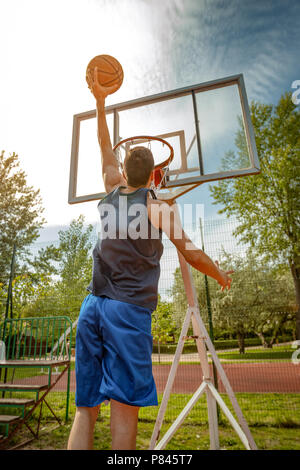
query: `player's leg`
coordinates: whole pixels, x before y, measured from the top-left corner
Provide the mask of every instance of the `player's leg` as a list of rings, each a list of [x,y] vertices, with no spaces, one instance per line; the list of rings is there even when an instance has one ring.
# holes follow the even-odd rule
[[[93,407],[77,407],[73,424],[69,438],[68,443],[68,450],[89,450],[93,449],[93,443],[94,431],[95,425],[99,411],[100,405]]]
[[[111,399],[110,402],[110,424],[112,440],[112,450],[136,450],[136,442],[138,419],[139,407],[135,406],[132,406],[118,402],[118,401]]]
[[[157,405],[157,394],[152,372],[152,359],[151,312],[143,307],[110,299],[106,299],[102,304],[101,329],[104,350],[102,367],[103,377],[100,387],[101,396],[110,397],[111,407],[111,422],[112,450],[132,450],[136,448],[136,441],[139,407]]]
[[[102,370],[102,362],[103,348],[99,325],[99,313],[98,305],[102,300],[89,294],[83,302],[81,307],[76,334],[76,355],[75,359],[76,387],[75,401],[76,405],[76,413],[69,440],[68,449],[72,450],[79,449],[91,449],[93,446],[93,439],[94,429],[99,410],[100,405],[105,399],[99,391],[100,386],[103,375]]]

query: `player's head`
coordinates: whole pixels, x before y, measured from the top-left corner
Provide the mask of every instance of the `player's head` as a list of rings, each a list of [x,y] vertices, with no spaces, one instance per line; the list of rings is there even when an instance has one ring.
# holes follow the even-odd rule
[[[129,186],[134,187],[147,186],[149,183],[151,174],[154,168],[154,159],[151,150],[145,147],[141,146],[136,146],[129,151],[126,156],[124,162],[124,171],[127,182]]]

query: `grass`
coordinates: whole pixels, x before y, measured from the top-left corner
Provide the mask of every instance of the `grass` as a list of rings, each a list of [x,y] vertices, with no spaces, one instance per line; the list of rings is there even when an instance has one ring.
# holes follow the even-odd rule
[[[300,403],[299,394],[278,394],[274,393],[262,394],[238,393],[237,397],[254,439],[259,449],[274,450],[300,450]],[[209,437],[205,396],[201,398],[168,444],[165,450],[209,450]],[[69,422],[59,427],[47,408],[43,410],[44,416],[40,438],[27,445],[25,449],[66,449],[68,439],[75,411],[74,398],[74,393],[71,393]],[[141,409],[138,428],[137,449],[144,450],[148,448],[158,410],[156,406]],[[99,450],[108,450],[112,447],[109,428],[110,406],[103,406],[96,425],[94,447]],[[219,427],[220,445],[223,449],[241,450],[245,448],[223,414],[221,414]],[[169,401],[166,415],[161,431],[162,437],[192,395],[172,394]],[[65,393],[59,392],[50,392],[48,403],[54,408],[56,414],[63,420],[65,415]],[[37,417],[37,411],[31,421],[33,428]],[[224,402],[230,407],[228,397],[223,395]],[[24,436],[29,432],[23,430]]]
[[[259,449],[275,450],[300,450],[300,394],[258,393],[236,393],[237,398]],[[209,438],[206,401],[204,395],[188,416],[181,427],[173,437],[166,448],[172,450],[209,450]],[[62,426],[57,427],[57,423],[46,407],[42,410],[44,415],[40,439],[33,442],[25,447],[29,449],[65,449],[75,411],[74,399],[74,393],[70,393],[70,421]],[[264,360],[290,361],[293,349],[283,345],[270,350],[259,348],[247,349],[245,355],[240,355],[237,351],[219,352],[218,356],[223,361],[240,363]],[[157,407],[141,408],[136,449],[148,449],[158,410]],[[101,450],[109,450],[111,445],[109,426],[109,418],[110,408],[103,406],[95,430],[95,448]],[[178,415],[192,395],[172,394],[168,404],[167,411],[161,432],[161,437]],[[244,449],[238,437],[232,429],[225,416],[221,415],[219,430],[221,448],[235,450]],[[51,392],[47,401],[61,419],[65,419],[66,392]],[[16,369],[15,379],[41,374],[41,369]],[[31,421],[34,429],[37,421],[37,410]],[[7,381],[10,381],[13,370],[8,368]],[[228,397],[223,395],[224,402],[230,407]],[[15,410],[9,409],[7,414],[15,414]],[[34,396],[31,394],[18,394],[17,396]],[[29,434],[26,428],[22,432],[24,436]],[[76,365],[71,361],[71,369]],[[5,410],[1,409],[1,413],[5,415]],[[14,442],[19,442],[20,436]]]
[[[241,362],[248,360],[253,361],[258,361],[256,360],[263,361],[269,360],[284,361],[291,361],[291,357],[294,350],[279,350],[281,351],[275,350],[249,350],[242,354],[238,353],[240,352],[235,352],[231,351],[227,353],[222,352],[217,354],[220,359]]]
[[[255,348],[255,349],[249,348],[244,354],[240,354],[238,350],[233,350],[227,351],[217,352],[219,359],[223,362],[236,362],[236,363],[264,361],[264,362],[269,361],[286,362],[290,362],[294,350],[289,346],[283,345],[285,346],[278,346],[272,349]],[[173,356],[170,356],[170,360],[165,361],[165,354],[164,357],[164,361],[160,362],[156,361],[152,363],[156,365],[161,364],[171,364]],[[197,353],[195,353],[195,360],[185,361],[181,356],[181,362],[187,364],[192,364],[198,361]],[[210,360],[210,353],[208,353],[208,357]]]

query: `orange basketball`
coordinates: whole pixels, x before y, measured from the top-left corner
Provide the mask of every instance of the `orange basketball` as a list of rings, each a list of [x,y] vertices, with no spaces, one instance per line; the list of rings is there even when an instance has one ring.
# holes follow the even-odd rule
[[[124,75],[122,67],[120,63],[113,57],[109,55],[100,55],[93,58],[89,63],[87,67],[87,73],[88,71],[93,75],[95,66],[98,70],[98,80],[101,85],[105,87],[110,87],[115,85],[119,85],[118,86],[115,91],[119,89],[122,84]],[[88,83],[88,79],[86,75],[87,84]]]

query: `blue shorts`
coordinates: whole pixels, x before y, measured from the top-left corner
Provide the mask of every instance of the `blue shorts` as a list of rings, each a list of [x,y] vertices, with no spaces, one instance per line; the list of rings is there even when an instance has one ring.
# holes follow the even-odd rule
[[[142,407],[147,406],[154,406],[158,404],[156,388],[152,373],[152,360],[151,311],[139,306],[89,294],[82,303],[77,327],[75,368],[76,372],[76,387],[75,402],[77,407],[94,407],[106,400],[112,399],[129,405]]]

